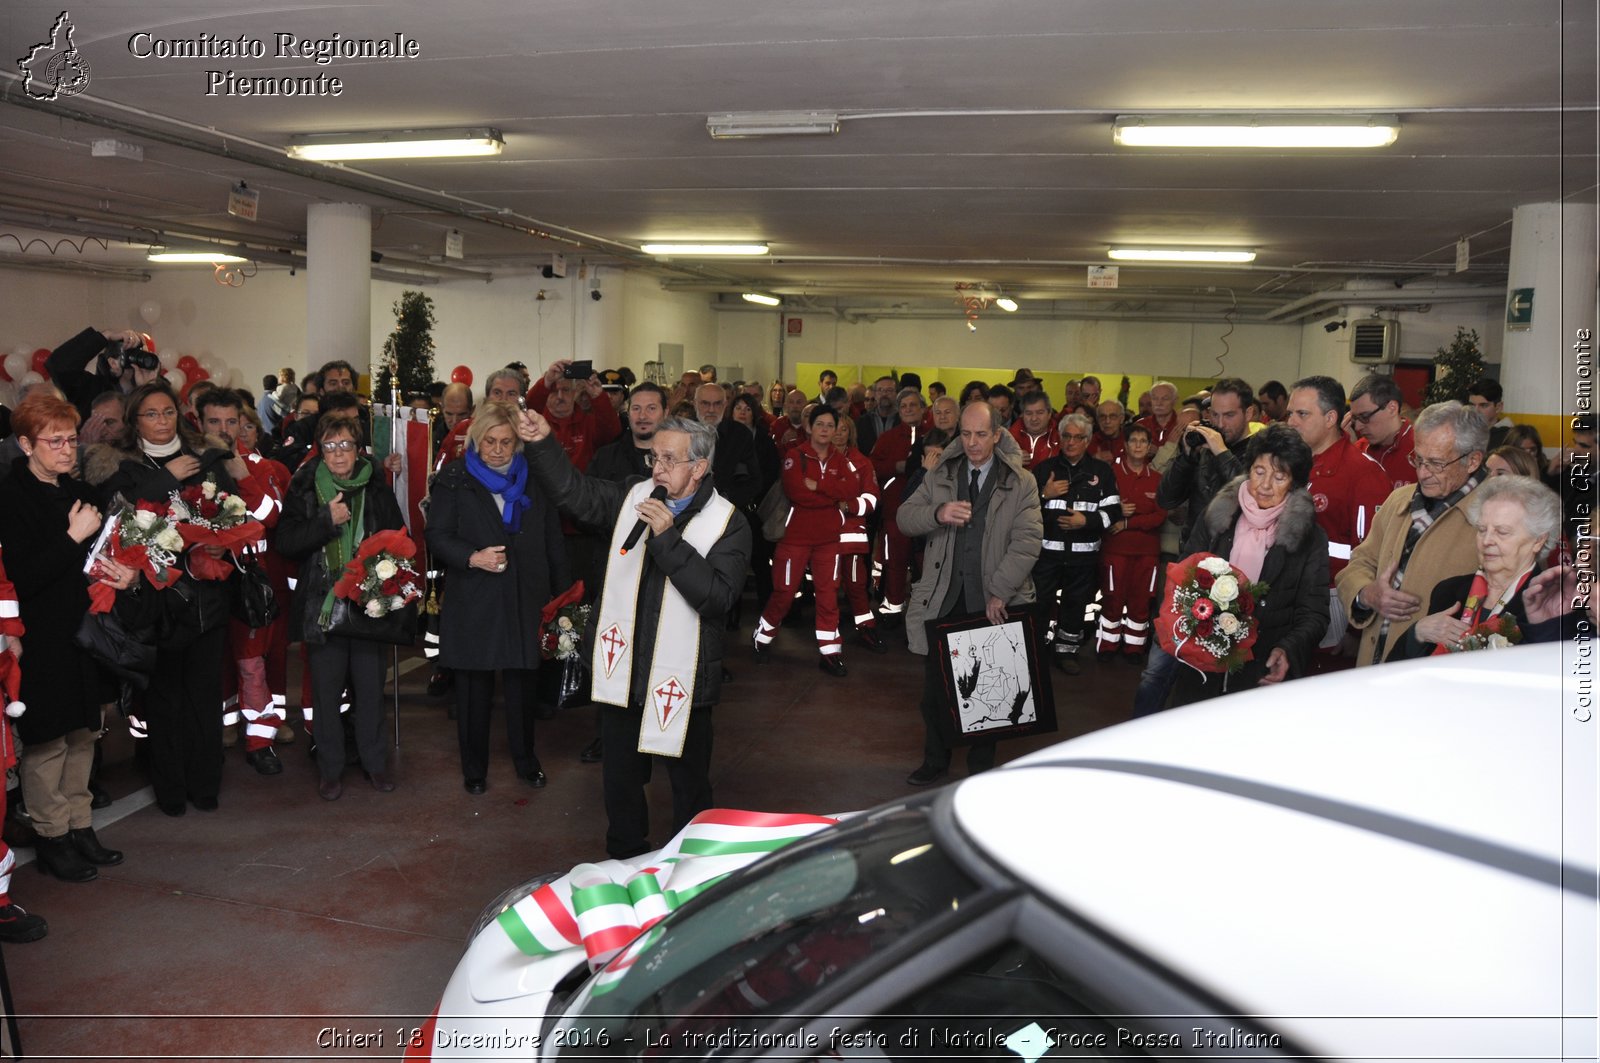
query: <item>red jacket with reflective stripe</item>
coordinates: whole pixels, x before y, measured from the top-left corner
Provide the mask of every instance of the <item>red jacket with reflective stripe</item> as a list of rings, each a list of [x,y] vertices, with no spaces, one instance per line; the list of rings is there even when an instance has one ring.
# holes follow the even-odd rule
[[[783,460],[782,477],[785,491],[792,504],[783,542],[790,545],[814,546],[838,543],[844,552],[858,552],[850,548],[858,545],[864,553],[866,542],[865,519],[877,505],[878,490],[871,464],[858,450],[842,451],[831,447],[826,460],[820,459],[810,442],[795,446]],[[815,489],[806,486],[807,479],[817,484]]]

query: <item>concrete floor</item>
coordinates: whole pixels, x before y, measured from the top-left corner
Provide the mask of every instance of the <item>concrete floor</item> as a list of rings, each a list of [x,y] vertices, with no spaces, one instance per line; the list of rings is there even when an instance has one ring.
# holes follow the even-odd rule
[[[575,709],[538,725],[537,745],[550,785],[538,792],[515,778],[504,752],[492,765],[487,795],[472,797],[462,789],[454,724],[445,717],[448,698],[428,698],[422,661],[407,658],[400,683],[401,743],[392,763],[399,789],[380,795],[350,769],[341,801],[320,800],[305,737],[281,750],[285,773],[262,778],[228,751],[220,810],[173,819],[159,813],[132,762],[113,764],[102,775],[118,802],[98,815],[102,841],[127,856],[90,884],[63,884],[27,865],[16,872],[12,897],[51,924],[44,940],[4,949],[25,1052],[36,1059],[274,1059],[395,1058],[396,1033],[431,1014],[478,914],[498,893],[536,874],[604,856],[600,769],[576,759],[594,733],[593,709]],[[736,675],[716,713],[714,780],[718,805],[731,808],[818,812],[868,807],[908,793],[903,777],[920,763],[922,663],[895,633],[886,657],[846,644],[847,678],[820,673],[809,629],[784,628],[769,666],[753,663],[747,625],[731,642],[728,666]],[[1126,717],[1139,669],[1124,661],[1102,664],[1085,655],[1081,678],[1053,674],[1060,734],[1001,743],[1000,761],[1118,721]],[[671,803],[664,772],[651,787],[654,844],[667,842]],[[382,1046],[320,1048],[317,1036],[327,1028],[382,1033]]]

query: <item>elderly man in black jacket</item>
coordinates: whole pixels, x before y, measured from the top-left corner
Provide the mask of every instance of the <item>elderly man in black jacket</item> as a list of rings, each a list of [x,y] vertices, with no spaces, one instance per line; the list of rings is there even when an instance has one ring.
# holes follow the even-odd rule
[[[650,851],[645,791],[655,755],[665,759],[673,791],[673,833],[713,804],[709,770],[712,736],[711,710],[720,694],[726,616],[741,592],[750,550],[750,530],[738,508],[716,491],[710,476],[718,436],[711,426],[676,418],[661,421],[650,444],[651,479],[618,484],[579,474],[551,433],[550,424],[536,411],[522,413],[518,435],[528,444],[534,478],[561,510],[583,524],[611,529],[605,574],[585,638],[591,654],[593,700],[601,706],[607,853],[620,860]]]

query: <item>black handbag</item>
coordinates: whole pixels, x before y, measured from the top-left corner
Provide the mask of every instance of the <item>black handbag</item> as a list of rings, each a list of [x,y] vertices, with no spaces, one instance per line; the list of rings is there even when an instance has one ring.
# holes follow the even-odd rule
[[[334,602],[326,635],[407,646],[413,643],[418,617],[418,601],[409,602],[401,609],[392,611],[380,617],[369,617],[359,604],[340,596]]]
[[[233,604],[232,615],[251,629],[258,630],[267,627],[277,618],[281,611],[277,597],[263,568],[258,562],[252,559],[245,563],[235,556],[234,563],[240,574]]]
[[[104,613],[87,613],[75,635],[75,643],[115,676],[141,690],[145,689],[156,666],[156,647],[150,632],[129,628],[112,610]]]

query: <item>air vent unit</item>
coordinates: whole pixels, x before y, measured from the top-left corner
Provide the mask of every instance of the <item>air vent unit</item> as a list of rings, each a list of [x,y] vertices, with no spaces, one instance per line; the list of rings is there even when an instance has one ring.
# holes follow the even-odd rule
[[[1363,365],[1383,365],[1392,364],[1397,360],[1398,340],[1398,321],[1373,318],[1349,323],[1351,362]]]

